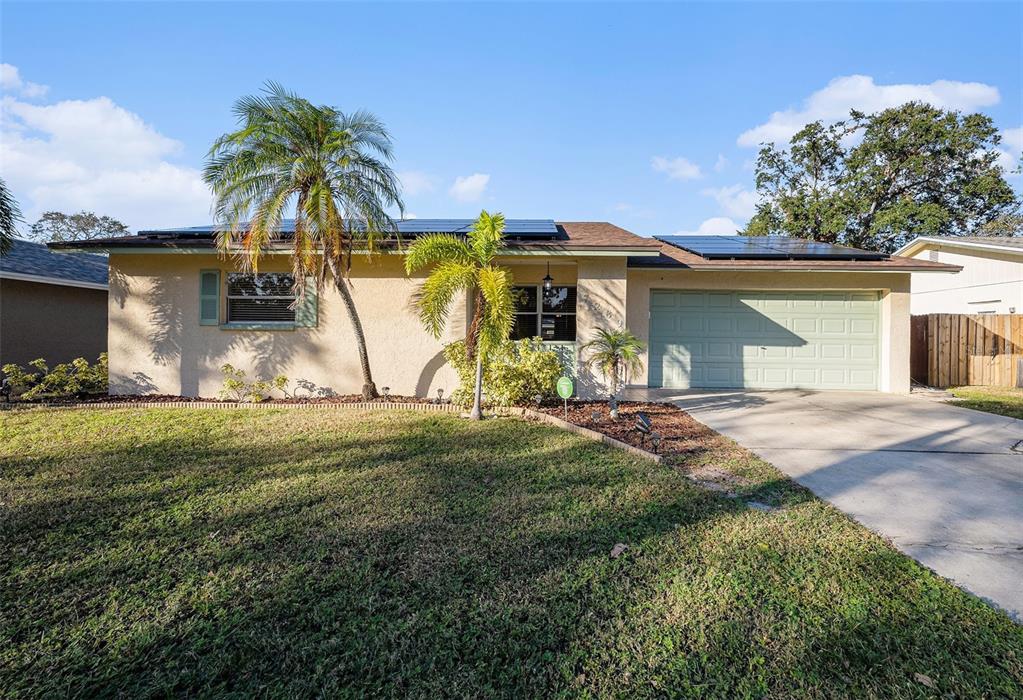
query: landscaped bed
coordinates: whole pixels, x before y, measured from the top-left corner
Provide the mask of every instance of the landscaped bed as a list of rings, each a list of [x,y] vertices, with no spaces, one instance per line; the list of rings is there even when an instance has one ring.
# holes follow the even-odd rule
[[[658,465],[544,425],[509,417],[475,423],[437,412],[229,411],[124,408],[86,411],[48,410],[0,414],[0,692],[4,697],[192,695],[219,696],[534,696],[539,695],[743,697],[747,696],[1018,697],[1023,677],[1023,627],[924,569],[742,449],[693,423],[690,435],[665,436],[691,448]],[[686,474],[709,467],[735,475],[742,499],[697,485]],[[781,506],[768,512],[747,507],[746,497]]]

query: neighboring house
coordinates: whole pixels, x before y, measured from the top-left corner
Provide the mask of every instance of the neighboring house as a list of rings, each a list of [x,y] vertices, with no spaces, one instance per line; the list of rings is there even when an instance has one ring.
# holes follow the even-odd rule
[[[598,328],[629,328],[650,345],[644,371],[629,380],[638,386],[851,389],[905,392],[909,390],[909,296],[911,272],[956,272],[956,267],[928,261],[898,258],[784,238],[688,237],[644,238],[608,223],[508,220],[502,260],[524,292],[514,328],[517,337],[538,335],[571,359]],[[230,363],[260,378],[282,373],[309,392],[357,393],[363,385],[350,325],[332,284],[293,309],[289,258],[269,252],[256,275],[242,273],[216,252],[212,226],[158,231],[54,247],[107,251],[110,257],[111,281],[109,347],[112,393],[149,391],[194,396],[215,396],[222,385],[221,364]],[[409,302],[423,278],[405,278],[401,248],[392,240],[375,257],[354,256],[351,271],[352,292],[364,327],[375,381],[395,394],[433,396],[439,387],[449,394],[458,381],[442,355],[444,344],[464,336],[469,302],[463,302],[442,340],[435,340],[424,330]],[[410,220],[397,224],[405,242],[426,231],[464,235],[473,222],[466,220]],[[581,396],[597,396],[599,382],[588,372],[580,372],[577,383]],[[545,301],[541,284],[548,273],[553,279],[553,292]]]
[[[107,312],[108,274],[106,257],[99,255],[62,253],[49,250],[46,245],[15,239],[11,250],[0,258],[0,365],[10,363],[25,365],[32,360],[43,357],[50,366],[80,357],[93,361],[107,349]]]
[[[911,312],[915,315],[937,313],[960,314],[1023,314],[1023,237],[919,237],[901,249],[895,254],[920,260],[952,264],[963,268],[960,274],[953,276],[914,274],[912,278]]]

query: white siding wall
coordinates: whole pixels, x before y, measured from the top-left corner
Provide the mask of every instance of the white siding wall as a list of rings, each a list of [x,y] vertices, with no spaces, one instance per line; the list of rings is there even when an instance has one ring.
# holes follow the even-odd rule
[[[1023,312],[1023,255],[1004,254],[985,251],[967,252],[963,249],[942,248],[936,251],[939,262],[962,266],[963,270],[957,274],[916,273],[912,275],[911,313],[915,315],[934,313],[968,314],[989,313],[1006,314]],[[927,260],[933,259],[931,253],[936,248],[928,248],[917,253],[911,257]]]

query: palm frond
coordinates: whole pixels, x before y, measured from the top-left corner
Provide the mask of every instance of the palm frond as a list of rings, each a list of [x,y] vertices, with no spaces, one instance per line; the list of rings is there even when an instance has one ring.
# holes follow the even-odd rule
[[[468,265],[474,260],[473,252],[464,240],[450,234],[430,234],[417,239],[409,246],[404,262],[406,273],[412,274],[431,265],[444,261]]]
[[[486,352],[507,340],[514,322],[515,304],[512,288],[513,284],[513,275],[509,270],[500,267],[486,266],[479,270],[477,276],[477,285],[484,299],[483,322],[480,327],[479,339],[482,351]]]
[[[440,263],[422,285],[414,301],[421,321],[426,328],[434,337],[439,338],[443,332],[449,315],[452,302],[458,293],[470,291],[475,288],[477,271],[473,266],[452,261]]]
[[[484,209],[477,219],[468,235],[469,243],[480,265],[489,265],[498,252],[502,238],[505,225],[505,217],[500,213],[491,215]]]

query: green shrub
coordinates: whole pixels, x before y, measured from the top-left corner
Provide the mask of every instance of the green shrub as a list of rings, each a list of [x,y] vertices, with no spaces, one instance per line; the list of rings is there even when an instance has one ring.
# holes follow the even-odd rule
[[[564,371],[559,356],[544,345],[538,337],[507,342],[491,352],[486,360],[484,368],[484,386],[485,402],[489,405],[509,406],[532,403],[537,395],[545,399],[554,398],[557,381]],[[459,375],[459,386],[452,395],[452,402],[466,407],[472,403],[476,364],[467,358],[463,340],[445,346],[445,357]]]
[[[28,363],[36,372],[30,372],[17,365],[9,364],[3,366],[2,371],[7,378],[13,395],[20,395],[23,399],[50,398],[64,398],[96,394],[105,394],[108,390],[108,358],[106,353],[102,353],[93,366],[83,358],[77,358],[68,363],[61,363],[50,369],[42,357]]]
[[[283,375],[278,375],[269,380],[260,380],[250,383],[246,380],[246,374],[244,370],[235,368],[230,364],[224,364],[220,369],[224,375],[223,388],[219,393],[220,397],[224,399],[232,399],[241,402],[246,400],[255,403],[260,402],[272,397],[274,391],[279,391],[286,397],[290,396],[287,390],[289,379]]]

